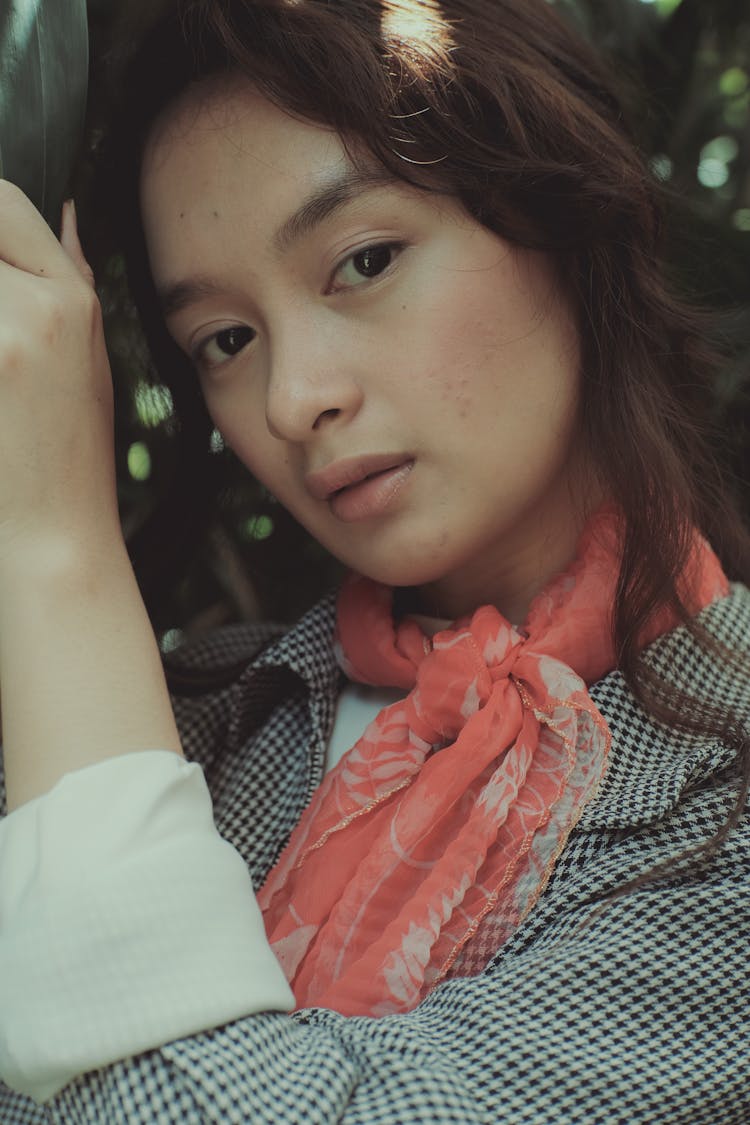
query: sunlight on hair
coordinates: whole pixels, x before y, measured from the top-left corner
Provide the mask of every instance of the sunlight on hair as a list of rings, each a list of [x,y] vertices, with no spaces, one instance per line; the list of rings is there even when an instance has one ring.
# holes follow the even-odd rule
[[[397,40],[431,50],[437,49],[444,50],[451,46],[450,26],[443,13],[440,0],[383,0],[381,23],[382,36],[384,40]]]

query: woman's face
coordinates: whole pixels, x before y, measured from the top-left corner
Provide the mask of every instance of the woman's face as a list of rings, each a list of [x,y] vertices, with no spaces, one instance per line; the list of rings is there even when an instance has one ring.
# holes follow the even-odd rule
[[[539,585],[569,561],[580,529],[583,465],[575,435],[579,386],[579,359],[573,315],[546,256],[514,248],[475,222],[452,198],[424,192],[391,179],[374,163],[353,166],[336,132],[288,116],[238,79],[192,90],[158,120],[146,150],[142,180],[142,207],[151,263],[171,334],[193,360],[209,410],[226,442],[265,486],[327,548],[349,566],[385,583],[422,587],[426,609],[453,617],[491,600],[518,621]]]

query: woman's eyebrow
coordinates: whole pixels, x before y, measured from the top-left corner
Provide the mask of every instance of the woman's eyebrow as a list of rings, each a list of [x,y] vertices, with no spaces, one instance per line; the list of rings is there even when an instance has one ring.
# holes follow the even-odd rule
[[[357,169],[351,167],[316,188],[277,229],[272,237],[272,244],[279,253],[285,253],[291,245],[337,211],[365,192],[398,182],[396,177],[383,168]],[[166,286],[157,293],[164,318],[168,318],[188,306],[204,298],[214,296],[221,291],[221,287],[208,277],[197,275]]]
[[[272,242],[277,251],[284,253],[293,243],[362,193],[376,188],[395,183],[397,178],[384,168],[359,169],[350,167],[337,176],[315,189],[281,225],[273,235]]]
[[[204,298],[215,296],[221,293],[220,286],[207,277],[199,275],[168,285],[157,291],[157,296],[164,318],[167,319],[186,307],[199,301]]]

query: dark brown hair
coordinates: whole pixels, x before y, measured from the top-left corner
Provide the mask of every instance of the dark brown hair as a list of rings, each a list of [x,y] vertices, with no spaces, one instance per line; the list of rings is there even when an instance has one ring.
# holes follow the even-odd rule
[[[421,187],[451,193],[478,221],[510,242],[553,253],[577,305],[582,349],[582,431],[600,480],[625,515],[623,553],[613,620],[619,665],[636,694],[656,716],[684,728],[730,731],[730,721],[694,698],[688,708],[640,661],[637,639],[653,611],[669,605],[705,645],[711,643],[690,620],[677,581],[687,560],[689,527],[697,526],[716,548],[731,578],[750,578],[750,541],[713,451],[711,427],[714,367],[704,316],[670,293],[660,259],[661,224],[654,183],[628,132],[621,107],[595,54],[543,0],[188,0],[172,4],[145,35],[121,85],[128,97],[113,139],[114,180],[128,227],[131,277],[160,373],[174,390],[186,452],[179,495],[207,496],[202,452],[210,428],[197,391],[155,311],[136,205],[139,154],[155,115],[193,81],[232,70],[246,74],[268,98],[297,115],[329,126],[364,145],[389,171]],[[170,511],[181,511],[174,494]]]

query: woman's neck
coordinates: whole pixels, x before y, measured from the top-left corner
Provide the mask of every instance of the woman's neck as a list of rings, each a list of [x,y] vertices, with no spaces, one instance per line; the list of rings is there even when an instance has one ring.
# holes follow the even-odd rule
[[[513,625],[522,626],[533,600],[549,582],[567,568],[575,558],[581,534],[590,516],[601,504],[601,494],[585,508],[533,513],[515,529],[512,536],[504,535],[501,541],[480,552],[458,571],[416,589],[400,599],[403,610],[449,621],[469,615],[480,605],[493,604]]]

